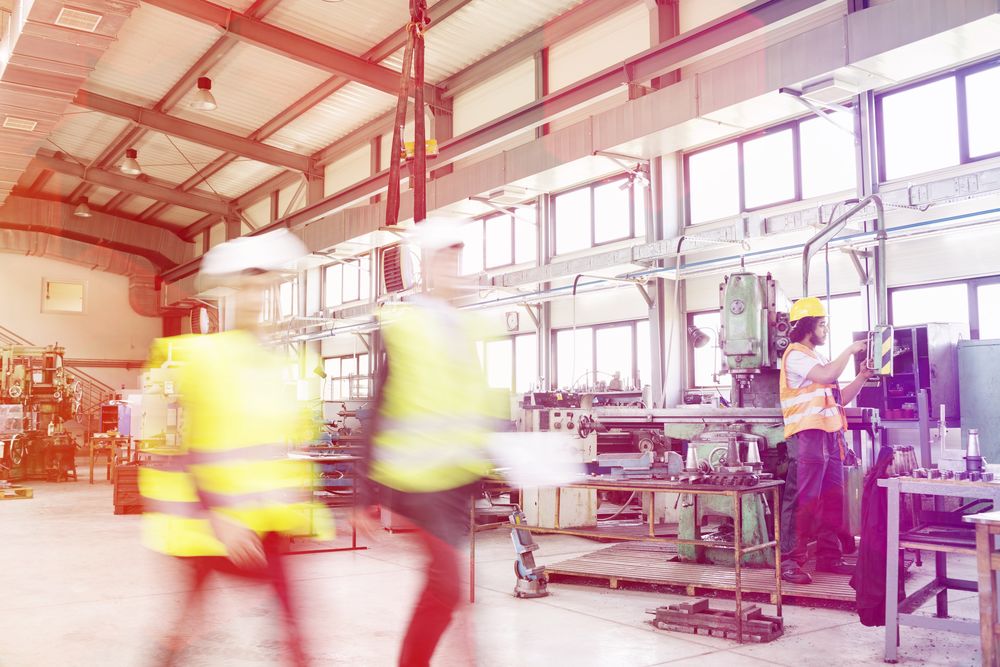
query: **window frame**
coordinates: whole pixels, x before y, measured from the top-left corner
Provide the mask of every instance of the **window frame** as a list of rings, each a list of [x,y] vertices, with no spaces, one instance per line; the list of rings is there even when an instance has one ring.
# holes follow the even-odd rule
[[[335,377],[328,376],[323,379],[323,384],[321,388],[321,400],[324,402],[342,402],[352,400],[370,400],[373,396],[372,390],[374,381],[371,369],[371,358],[368,352],[353,354],[345,354],[326,356],[322,356],[321,363],[325,373],[328,360],[339,360],[341,369],[339,376]],[[348,397],[328,397],[327,391],[333,381],[342,382],[346,380],[349,381],[350,377],[342,375],[343,360],[350,359],[355,361],[358,367],[358,371],[354,376],[358,378],[366,378],[369,382],[369,395],[364,398],[359,397],[355,399]],[[367,357],[368,368],[364,374],[361,373],[359,360],[363,357]]]
[[[511,206],[500,207],[487,213],[472,219],[468,224],[473,225],[480,225],[482,229],[482,272],[493,272],[520,265],[537,263],[538,253],[538,241],[537,228],[539,224],[539,204],[537,199],[532,199],[523,203]],[[487,261],[486,224],[488,220],[506,215],[510,220],[510,263],[495,265],[488,265]],[[528,261],[517,262],[518,214],[521,210],[534,208],[535,214],[535,230],[533,242],[535,249],[534,257]],[[465,273],[463,268],[462,275],[476,275],[481,272]]]
[[[336,310],[348,306],[371,301],[372,289],[371,283],[373,260],[373,254],[369,252],[321,266],[320,285],[320,301],[323,311]],[[341,271],[340,286],[340,302],[333,305],[328,304],[328,282],[327,278],[328,272],[339,266]],[[344,270],[353,266],[358,273],[358,297],[348,301],[344,301],[345,289]],[[368,258],[368,268],[367,285],[362,266],[364,258]],[[367,297],[363,295],[367,291]]]
[[[1000,57],[994,56],[986,60],[966,66],[953,68],[937,74],[881,91],[875,97],[876,148],[878,159],[878,176],[880,184],[915,178],[918,174],[890,179],[886,177],[885,123],[883,101],[888,97],[949,78],[955,78],[956,106],[959,155],[959,163],[939,169],[950,169],[1000,157],[1000,150],[972,158],[970,154],[970,144],[966,87],[966,77],[986,70],[1000,68]]]
[[[593,324],[588,324],[575,327],[577,329],[591,329],[591,355],[590,364],[591,382],[596,381],[597,365],[597,332],[602,329],[619,328],[625,326],[630,327],[631,343],[631,365],[630,376],[622,379],[632,385],[636,385],[639,379],[638,322],[649,322],[648,318],[640,318]],[[552,352],[552,376],[549,381],[549,387],[551,391],[557,391],[561,388],[558,386],[559,346],[557,338],[559,333],[565,331],[573,331],[574,327],[552,328],[550,340]],[[651,384],[650,377],[645,384]]]
[[[893,305],[893,295],[898,292],[908,291],[953,285],[965,285],[969,320],[969,334],[971,340],[978,340],[980,336],[980,325],[978,295],[978,288],[987,285],[1000,284],[1000,274],[981,276],[971,278],[946,280],[917,284],[896,286],[888,290],[888,315],[890,323],[894,320]]]
[[[634,179],[629,180],[629,172],[618,172],[609,176],[580,185],[551,193],[548,204],[548,215],[549,223],[548,240],[554,257],[566,256],[611,244],[618,243],[636,238],[636,184]],[[599,242],[595,242],[596,232],[595,191],[598,187],[615,183],[620,181],[628,181],[629,219],[629,230],[628,235]],[[560,252],[558,246],[556,205],[559,197],[574,193],[585,189],[589,190],[590,212],[588,243],[584,247],[570,251]],[[645,196],[642,205],[646,208],[644,220],[648,220],[650,215]]]
[[[818,114],[812,113],[758,130],[684,152],[682,158],[685,227],[696,227],[716,222],[716,220],[692,222],[691,215],[691,180],[690,157],[731,144],[737,145],[737,161],[739,210],[733,217],[739,216],[771,208],[825,196],[817,195],[807,198],[803,196],[803,190],[801,125],[805,122],[818,118]],[[744,157],[744,144],[762,137],[782,132],[787,130],[792,130],[793,197],[752,207],[746,207],[746,167]],[[855,109],[853,104],[842,105],[855,116]],[[825,115],[835,114],[835,110],[821,112]],[[857,172],[857,160],[855,160],[855,172]]]

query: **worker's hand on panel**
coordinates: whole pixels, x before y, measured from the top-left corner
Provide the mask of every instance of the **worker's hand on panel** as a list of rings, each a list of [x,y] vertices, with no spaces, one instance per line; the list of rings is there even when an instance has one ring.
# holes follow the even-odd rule
[[[216,537],[225,546],[228,559],[239,568],[245,570],[258,570],[266,568],[266,559],[260,537],[252,530],[240,524],[213,513],[210,520],[211,525]]]
[[[867,340],[860,340],[854,342],[849,348],[852,354],[865,353],[868,345]]]

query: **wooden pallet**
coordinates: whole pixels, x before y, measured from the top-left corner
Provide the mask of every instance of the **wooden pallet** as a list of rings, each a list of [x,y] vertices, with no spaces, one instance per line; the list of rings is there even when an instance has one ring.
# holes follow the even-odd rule
[[[651,542],[623,542],[576,558],[546,566],[546,572],[552,582],[558,582],[560,578],[605,580],[611,588],[618,588],[620,582],[628,582],[669,586],[683,589],[687,595],[694,596],[709,590],[735,591],[735,572],[732,567],[686,562],[673,561],[677,554],[675,545]],[[819,572],[811,572],[814,582],[805,586],[782,581],[782,598],[810,598],[854,603],[855,591],[849,585],[850,576]],[[774,569],[743,567],[742,572],[742,592],[768,595],[776,603]]]
[[[29,499],[33,498],[33,489],[29,487],[15,486],[8,487],[0,487],[0,500]]]

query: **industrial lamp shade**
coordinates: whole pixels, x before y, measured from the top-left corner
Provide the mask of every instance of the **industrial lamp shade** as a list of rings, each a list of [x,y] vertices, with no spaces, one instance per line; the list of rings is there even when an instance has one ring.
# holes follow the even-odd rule
[[[122,173],[135,176],[143,173],[137,161],[137,149],[130,148],[125,151],[125,157],[119,167],[119,169]]]
[[[694,348],[702,348],[710,342],[710,336],[703,330],[695,326],[688,326],[688,337],[690,342]]]
[[[87,197],[81,197],[80,201],[74,211],[74,216],[82,218],[90,218],[94,216],[89,206]]]
[[[208,111],[217,109],[217,103],[211,91],[212,83],[210,77],[199,77],[197,83],[197,91],[190,104],[191,108]]]

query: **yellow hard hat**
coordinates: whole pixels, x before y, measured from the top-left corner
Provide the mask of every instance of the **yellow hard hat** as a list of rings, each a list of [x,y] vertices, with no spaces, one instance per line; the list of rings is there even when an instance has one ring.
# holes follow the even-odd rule
[[[819,299],[814,297],[805,297],[796,301],[791,308],[789,319],[791,323],[806,317],[826,317],[827,314],[823,305]]]

